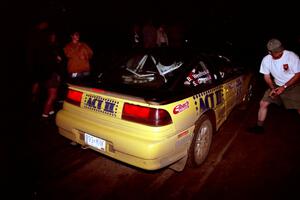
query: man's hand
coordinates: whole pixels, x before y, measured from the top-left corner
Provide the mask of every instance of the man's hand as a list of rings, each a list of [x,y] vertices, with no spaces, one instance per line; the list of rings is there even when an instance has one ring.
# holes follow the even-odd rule
[[[282,86],[272,89],[269,95],[272,99],[273,98],[283,93],[285,89],[284,86]]]
[[[281,87],[278,87],[275,89],[276,95],[279,95],[284,92],[285,89],[284,86],[279,86]]]
[[[274,88],[274,90],[273,88],[269,94],[270,97],[273,98],[274,98],[278,95],[276,91],[277,89],[278,88]]]

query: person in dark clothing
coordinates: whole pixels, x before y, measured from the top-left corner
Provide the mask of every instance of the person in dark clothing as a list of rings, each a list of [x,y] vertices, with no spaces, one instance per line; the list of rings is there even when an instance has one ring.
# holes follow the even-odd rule
[[[143,43],[143,47],[146,49],[156,48],[157,36],[157,30],[153,23],[151,19],[148,19],[142,28]]]
[[[130,31],[130,43],[131,45],[129,46],[135,49],[141,48],[142,46],[142,35],[141,28],[139,24],[135,23],[132,27]]]
[[[53,33],[49,33],[48,40],[48,44],[44,48],[39,54],[39,64],[40,68],[37,71],[37,77],[34,84],[34,88],[33,92],[36,97],[41,89],[46,89],[47,93],[47,96],[43,106],[43,110],[42,117],[47,118],[55,113],[54,110],[54,104],[56,100],[58,92],[59,87],[61,82],[61,78],[63,71],[63,49],[59,45],[57,41],[57,37],[56,33],[52,32]]]
[[[49,29],[49,25],[47,21],[42,20],[36,24],[33,30],[29,32],[27,43],[27,64],[30,71],[31,78],[32,92],[32,100],[35,104],[38,100],[38,98],[39,82],[41,81],[41,77],[43,66],[42,68],[44,58],[43,54],[44,56],[45,49],[48,43]]]

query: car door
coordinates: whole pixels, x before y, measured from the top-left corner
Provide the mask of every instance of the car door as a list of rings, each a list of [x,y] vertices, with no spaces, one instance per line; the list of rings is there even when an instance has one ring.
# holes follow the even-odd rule
[[[225,104],[223,92],[222,84],[218,81],[217,76],[211,62],[207,59],[203,58],[199,60],[200,67],[202,70],[202,72],[208,71],[207,72],[211,78],[212,82],[211,81],[211,85],[207,85],[209,89],[208,88],[203,97],[202,97],[204,102],[209,105],[206,106],[209,107],[214,110],[214,111],[216,118],[216,123],[217,129],[226,119]]]
[[[234,79],[224,82],[223,87],[225,103],[225,114],[227,118],[228,116],[236,105],[237,100],[236,97],[237,92],[236,87],[236,79]]]
[[[215,60],[215,64],[221,79],[224,97],[225,107],[225,113],[226,119],[233,109],[237,104],[238,100],[237,98],[239,94],[239,90],[238,90],[240,82],[240,78],[236,72],[235,74],[234,68],[231,62],[228,58],[222,56],[218,56]]]

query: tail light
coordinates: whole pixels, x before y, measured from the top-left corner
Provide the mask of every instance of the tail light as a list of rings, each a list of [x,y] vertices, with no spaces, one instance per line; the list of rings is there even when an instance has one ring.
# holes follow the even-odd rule
[[[80,106],[81,101],[82,97],[82,95],[83,93],[79,91],[73,90],[68,90],[67,97],[66,96],[66,101],[77,106]]]
[[[123,109],[122,115],[122,119],[123,119],[152,126],[162,126],[167,125],[172,123],[172,120],[170,115],[167,111],[162,109],[152,108],[141,106],[125,103]]]

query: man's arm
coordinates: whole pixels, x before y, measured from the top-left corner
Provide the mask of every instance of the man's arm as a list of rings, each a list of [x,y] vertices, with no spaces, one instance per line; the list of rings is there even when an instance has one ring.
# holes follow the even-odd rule
[[[275,87],[274,85],[270,74],[264,74],[264,79],[267,84],[272,90],[276,88]]]
[[[300,72],[297,73],[288,81],[282,86],[281,86],[277,88],[276,89],[276,95],[280,95],[285,89],[299,82],[300,80]]]
[[[267,84],[271,90],[271,92],[269,94],[270,97],[274,97],[279,94],[276,93],[277,90],[274,85],[273,82],[272,78],[270,74],[264,74],[264,79]]]
[[[290,80],[285,83],[285,87],[286,85],[285,89],[286,88],[295,84],[299,82],[300,80],[300,72],[299,72],[295,74]]]

